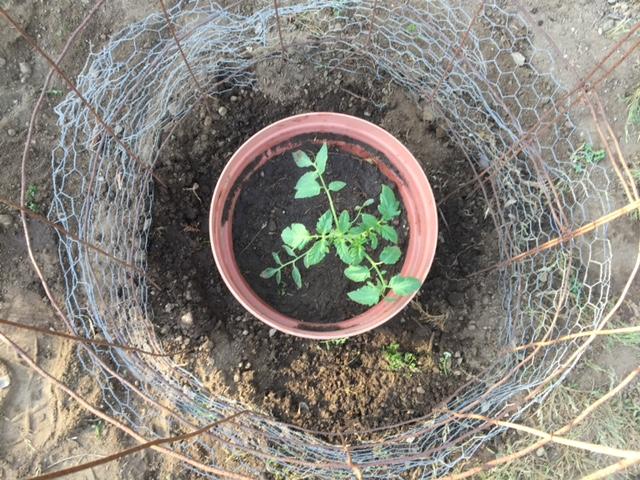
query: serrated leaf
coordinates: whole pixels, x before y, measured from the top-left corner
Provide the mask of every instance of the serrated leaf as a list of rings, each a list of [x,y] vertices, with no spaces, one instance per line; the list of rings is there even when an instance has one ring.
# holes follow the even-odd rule
[[[298,268],[294,263],[292,266],[292,277],[297,288],[300,289],[302,286],[302,281],[300,272]]]
[[[273,277],[280,270],[279,268],[269,267],[262,271],[260,274],[261,277],[267,279]]]
[[[295,257],[296,255],[292,248],[287,245],[283,245],[283,248],[288,255],[292,257]]]
[[[272,252],[272,256],[277,265],[282,265],[282,262],[280,258],[278,253],[276,252]]]
[[[319,174],[323,174],[325,172],[328,156],[328,151],[327,144],[323,143],[315,158],[316,168]]]
[[[392,265],[396,263],[401,258],[402,253],[399,247],[395,246],[388,246],[390,247],[385,247],[382,251],[380,255],[380,262],[388,265]]]
[[[370,214],[365,213],[363,214],[362,215],[362,222],[367,228],[376,229],[378,225],[378,221],[376,217]]]
[[[333,226],[333,219],[331,211],[327,210],[318,220],[316,227],[317,233],[321,235],[326,234],[330,232]]]
[[[283,242],[294,250],[303,247],[308,242],[310,238],[310,234],[304,225],[299,223],[294,223],[284,229],[281,235]]]
[[[365,253],[364,247],[361,245],[354,245],[356,246],[352,246],[349,250],[349,254],[351,258],[351,264],[356,265],[358,265],[363,261]]]
[[[293,158],[297,166],[301,168],[313,166],[313,162],[312,161],[306,153],[302,151],[296,151],[292,153]]]
[[[317,180],[317,173],[313,171],[310,171],[301,176],[296,184],[295,189],[296,190],[295,197],[297,199],[307,198],[317,196],[321,191],[321,187]]]
[[[397,275],[392,277],[389,283],[389,285],[392,290],[396,295],[403,296],[409,295],[417,291],[420,287],[421,283],[418,279],[411,277],[404,277]]]
[[[378,210],[381,214],[384,220],[389,220],[399,215],[400,213],[400,204],[395,195],[392,189],[386,185],[383,185],[380,193],[379,200]]]
[[[396,231],[392,226],[388,225],[381,225],[379,229],[380,234],[382,238],[388,241],[393,243],[397,243],[398,241],[398,235]]]
[[[349,252],[349,249],[346,244],[345,240],[338,240],[335,244],[336,252],[341,261],[350,266],[354,262]]]
[[[348,232],[350,234],[354,235],[358,235],[364,232],[367,229],[363,226],[365,225],[360,224],[351,228]]]
[[[369,285],[365,285],[356,290],[352,291],[347,294],[350,299],[357,303],[368,306],[372,306],[378,303],[380,299],[380,291],[374,286]]]
[[[362,282],[370,278],[370,271],[367,267],[360,265],[353,265],[345,269],[344,273],[347,278],[355,282]]]
[[[347,210],[343,210],[340,215],[338,219],[338,228],[341,232],[346,233],[349,228],[350,224],[350,218],[349,214]]]
[[[374,200],[372,199],[367,199],[361,206],[361,208],[365,208],[373,204],[374,202]]]
[[[330,191],[337,192],[344,188],[346,185],[346,183],[341,181],[333,181],[329,183],[328,187]]]
[[[376,234],[372,233],[371,233],[369,237],[370,246],[373,250],[377,249],[378,245],[378,238]]]
[[[304,259],[304,265],[308,268],[319,263],[323,260],[326,255],[328,249],[327,247],[327,243],[325,239],[321,239],[316,242],[306,253]]]

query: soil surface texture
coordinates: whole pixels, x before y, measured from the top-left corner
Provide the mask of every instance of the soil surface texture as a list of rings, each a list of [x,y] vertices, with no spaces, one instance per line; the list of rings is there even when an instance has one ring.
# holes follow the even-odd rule
[[[232,90],[207,108],[201,106],[175,130],[160,158],[157,172],[170,186],[157,191],[148,261],[153,278],[163,279],[164,290],[151,292],[152,305],[159,334],[167,349],[193,348],[199,353],[185,356],[178,361],[196,373],[211,390],[235,396],[278,418],[308,428],[323,430],[376,427],[424,415],[495,358],[499,342],[498,322],[501,306],[496,273],[489,273],[471,282],[466,275],[498,260],[497,239],[480,193],[469,191],[447,197],[447,193],[473,177],[472,169],[430,113],[388,82],[367,83],[338,74],[327,76],[292,60],[257,66],[257,88]],[[213,189],[227,161],[244,141],[271,123],[291,115],[314,111],[334,111],[355,115],[384,127],[406,145],[425,169],[446,222],[442,222],[435,262],[427,279],[416,298],[400,315],[374,331],[342,342],[316,342],[278,333],[248,314],[229,293],[217,271],[208,240],[208,208]],[[251,197],[251,217],[234,219],[243,225],[236,255],[257,291],[285,312],[315,319],[314,303],[298,306],[286,296],[272,297],[276,284],[255,277],[272,262],[270,253],[281,246],[280,232],[287,224],[298,220],[310,227],[327,206],[320,199],[293,200],[294,184],[302,172],[289,159],[266,173],[256,191],[278,185],[272,194],[257,193]],[[330,155],[330,178],[348,181],[343,193],[357,197],[337,196],[341,209],[366,197],[377,198],[381,184],[376,170],[355,163],[353,171],[342,171]],[[303,281],[312,284],[325,275],[332,281],[331,296],[342,296],[350,284],[338,282],[339,260],[328,258],[325,268],[302,269]],[[347,301],[334,302],[321,295],[320,314],[333,320],[358,311]],[[395,343],[400,356],[410,352],[416,360],[393,370],[390,351]],[[272,209],[282,200],[286,212],[293,201],[296,213],[271,216]],[[301,201],[309,210],[298,210]],[[259,231],[262,237],[250,242]],[[285,90],[282,85],[297,85]]]

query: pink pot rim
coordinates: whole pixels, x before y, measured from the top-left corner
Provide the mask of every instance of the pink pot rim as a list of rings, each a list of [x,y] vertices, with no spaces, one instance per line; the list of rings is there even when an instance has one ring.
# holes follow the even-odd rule
[[[393,302],[383,301],[355,317],[334,323],[321,323],[303,322],[285,315],[271,307],[253,291],[238,268],[233,248],[232,227],[233,210],[240,189],[233,189],[240,178],[250,175],[272,158],[283,152],[277,148],[291,138],[310,133],[317,134],[321,140],[322,135],[346,137],[380,152],[391,163],[391,167],[376,157],[372,158],[383,174],[396,186],[405,209],[409,226],[409,241],[405,252],[401,275],[416,277],[424,282],[434,259],[438,236],[438,223],[436,203],[428,180],[421,166],[408,149],[387,131],[365,120],[345,114],[324,112],[316,112],[292,116],[276,122],[257,132],[238,149],[227,163],[217,183],[212,197],[209,220],[210,239],[216,265],[227,287],[244,308],[261,321],[282,332],[311,339],[330,339],[348,337],[363,333],[381,325],[402,311],[415,295],[399,297]]]

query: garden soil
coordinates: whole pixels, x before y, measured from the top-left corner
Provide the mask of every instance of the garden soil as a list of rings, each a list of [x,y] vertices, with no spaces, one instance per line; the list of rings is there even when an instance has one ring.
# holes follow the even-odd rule
[[[473,178],[474,173],[466,159],[449,141],[434,116],[387,82],[367,83],[338,73],[325,75],[292,59],[257,66],[258,86],[252,90],[232,89],[215,102],[200,106],[173,133],[158,162],[157,173],[170,187],[156,191],[148,259],[152,278],[159,279],[166,289],[151,292],[154,320],[166,349],[192,348],[195,352],[177,360],[203,378],[208,387],[242,399],[268,414],[306,428],[335,431],[347,428],[371,428],[426,415],[495,358],[499,334],[497,321],[501,307],[496,273],[489,273],[471,280],[466,276],[498,260],[497,239],[480,192],[448,196],[450,191]],[[247,313],[230,294],[216,270],[209,243],[208,218],[210,197],[221,171],[237,147],[262,128],[287,116],[311,111],[334,111],[358,116],[384,127],[402,141],[422,164],[435,192],[441,219],[438,249],[432,270],[416,298],[401,314],[377,330],[337,343],[301,339],[276,332]],[[265,252],[253,252],[261,270],[271,261],[270,251],[277,246],[284,219],[269,226],[269,200],[265,200],[258,218],[248,218],[246,232],[237,233],[244,248],[265,224],[271,239]],[[417,371],[391,371],[385,351],[393,344],[417,357]],[[277,185],[289,199],[300,172],[294,164],[280,171]],[[370,179],[348,180],[357,185],[368,183],[366,196],[375,196],[379,181],[376,172],[364,170],[356,175],[373,175]],[[337,317],[346,303],[333,300],[328,304]],[[311,275],[303,269],[303,278]]]

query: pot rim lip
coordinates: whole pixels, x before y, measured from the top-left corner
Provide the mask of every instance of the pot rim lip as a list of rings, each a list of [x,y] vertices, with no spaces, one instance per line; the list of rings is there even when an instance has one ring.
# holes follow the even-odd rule
[[[223,281],[234,297],[247,311],[264,323],[281,332],[304,338],[324,340],[354,336],[376,328],[400,313],[418,292],[401,297],[392,302],[391,312],[380,314],[384,300],[355,316],[336,322],[315,322],[301,321],[279,312],[255,293],[239,270],[233,249],[233,238],[228,246],[221,239],[225,232],[224,224],[231,222],[219,219],[218,211],[224,212],[229,197],[240,176],[253,161],[263,155],[274,145],[283,142],[267,143],[280,132],[297,128],[302,130],[287,134],[285,140],[316,131],[323,122],[336,123],[336,130],[327,129],[321,133],[343,135],[345,126],[352,125],[356,133],[374,140],[399,152],[402,156],[385,154],[391,165],[397,168],[412,168],[417,171],[410,172],[417,177],[411,180],[425,204],[408,206],[402,198],[407,215],[428,223],[426,247],[418,251],[418,257],[423,259],[420,275],[415,275],[423,284],[434,260],[438,234],[438,219],[434,196],[425,172],[413,154],[394,136],[382,128],[366,120],[342,113],[324,112],[310,112],[287,117],[272,123],[255,133],[236,150],[223,168],[212,195],[209,216],[209,236],[215,262]],[[413,226],[410,221],[409,243],[404,252],[405,258],[400,272],[407,266]],[[250,155],[250,149],[256,145],[260,147],[258,155]],[[233,277],[244,284],[243,289],[247,295],[240,291]],[[351,137],[354,141],[366,144],[374,149],[365,139]],[[418,211],[422,208],[430,218],[426,220]],[[270,311],[274,315],[265,315],[257,306]],[[396,184],[399,193],[410,188],[405,185],[402,191],[400,185]],[[240,172],[235,176],[229,172],[239,168]],[[214,231],[214,225],[224,225]],[[223,257],[230,254],[231,261]],[[272,316],[278,317],[282,321],[275,320]],[[408,167],[403,162],[412,163]]]

